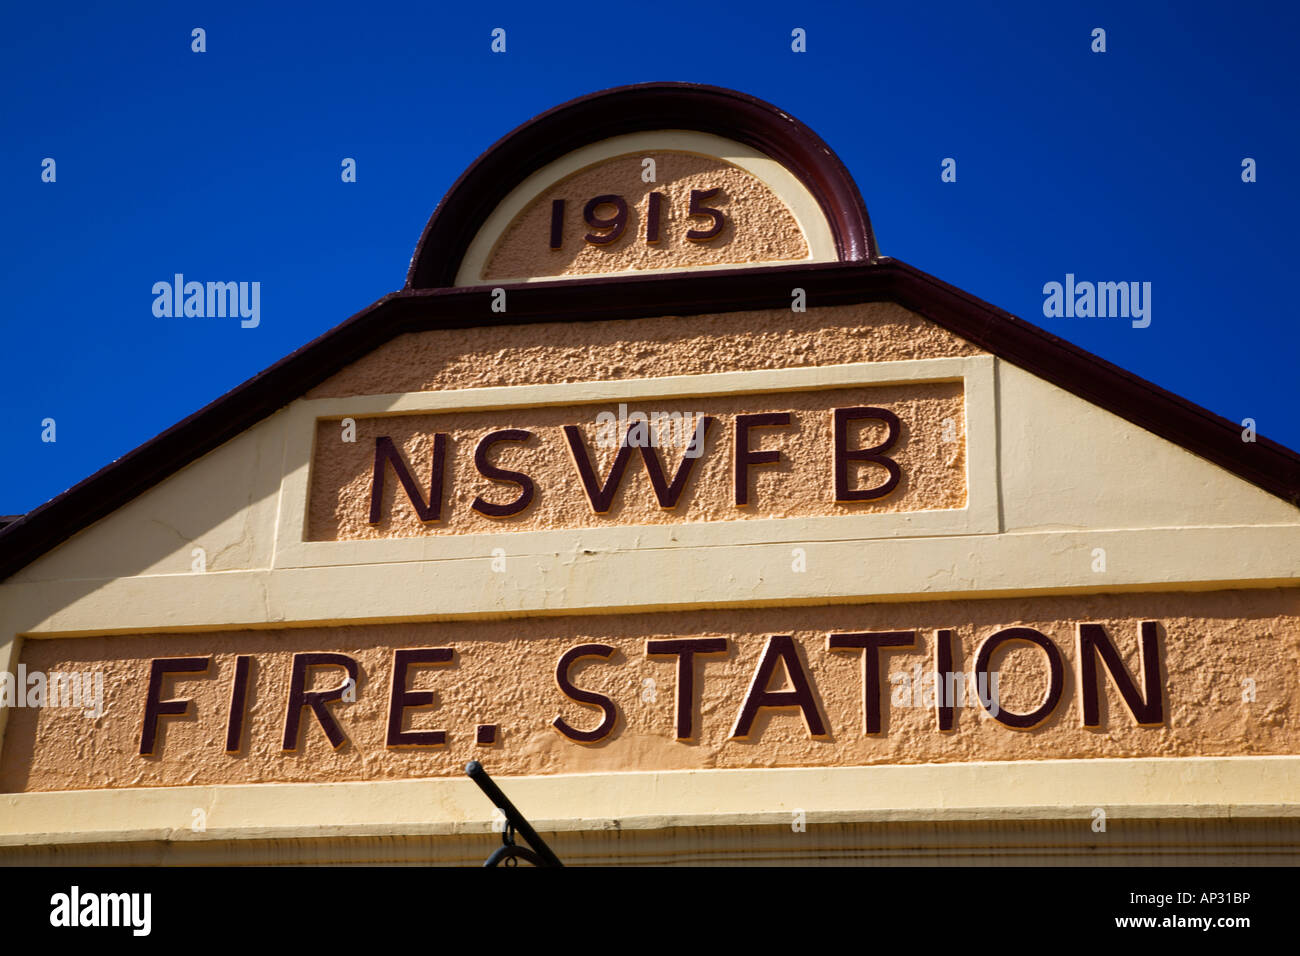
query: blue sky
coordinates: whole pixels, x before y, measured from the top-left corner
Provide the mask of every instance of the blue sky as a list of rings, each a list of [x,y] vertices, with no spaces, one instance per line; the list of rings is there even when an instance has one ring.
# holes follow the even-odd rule
[[[1285,165],[1299,154],[1294,5],[1228,7],[1197,3],[825,4],[745,3],[734,17],[709,4],[126,4],[76,10],[27,3],[9,8],[0,45],[1,320],[7,357],[0,383],[0,514],[24,512],[46,501],[403,283],[412,248],[441,195],[482,150],[521,121],[575,96],[635,81],[686,80],[732,87],[768,100],[812,126],[845,161],[863,193],[882,252],[911,263],[1235,421],[1253,417],[1261,434],[1300,449],[1300,342],[1293,303],[1300,187]],[[261,323],[251,330],[232,320],[155,318],[151,286],[180,272],[197,279],[260,281]],[[1151,326],[1138,330],[1122,319],[1044,318],[1042,286],[1069,273],[1083,280],[1152,282]],[[358,182],[340,182],[341,158],[357,158]],[[507,29],[507,53],[489,51],[492,28]],[[942,158],[957,159],[957,183],[940,182]],[[207,30],[207,53],[191,53],[191,28]],[[792,28],[807,30],[807,53],[790,51]],[[1256,159],[1258,182],[1242,183],[1242,158]],[[57,442],[41,442],[42,419],[56,419]],[[1095,27],[1106,29],[1107,52],[1090,51]],[[43,158],[56,159],[56,182],[41,182]]]

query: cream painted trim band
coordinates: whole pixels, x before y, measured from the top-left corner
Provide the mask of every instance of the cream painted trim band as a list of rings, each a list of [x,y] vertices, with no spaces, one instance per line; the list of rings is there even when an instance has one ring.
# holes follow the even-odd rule
[[[975,356],[742,371],[633,379],[491,387],[302,400],[293,404],[314,418],[450,411],[458,412],[557,405],[574,405],[664,399],[822,390],[846,387],[957,381],[973,378],[987,379],[992,373],[993,356]]]
[[[838,261],[833,234],[819,204],[806,187],[786,167],[752,147],[713,134],[684,130],[663,130],[626,134],[590,144],[551,162],[519,183],[489,216],[468,247],[456,274],[455,285],[500,285],[527,281],[586,280],[598,276],[642,275],[672,272],[738,268],[741,264],[731,263],[708,266],[684,266],[575,275],[482,279],[482,273],[499,238],[530,202],[557,182],[596,163],[631,153],[673,151],[695,153],[724,161],[745,170],[765,184],[791,211],[809,247],[809,256],[799,260],[763,261],[754,266],[788,265],[804,262]]]
[[[1089,827],[1095,807],[1104,809],[1109,819],[1300,818],[1300,756],[1015,761],[835,768],[699,770],[519,777],[497,781],[541,833],[790,824],[792,811],[803,810],[808,823],[1007,821],[1077,821]],[[492,832],[491,806],[472,782],[462,777],[420,780],[323,784],[270,784],[9,794],[0,796],[0,846],[117,842],[443,835]],[[206,813],[206,831],[195,833],[191,828],[195,808]]]
[[[286,472],[281,487],[274,565],[277,569],[442,560],[488,554],[500,546],[509,554],[561,555],[580,549],[712,548],[771,541],[801,542],[888,537],[996,533],[999,529],[996,389],[992,356],[967,357],[708,374],[619,381],[518,386],[298,401],[289,407],[286,428]],[[443,535],[340,542],[305,541],[317,420],[352,416],[607,403],[661,399],[821,390],[846,387],[960,381],[964,390],[967,462],[967,507],[960,509],[799,518],[674,524],[468,535]]]
[[[101,581],[89,590],[77,581],[33,582],[12,586],[13,612],[0,611],[0,632],[37,638],[159,631],[360,624],[405,620],[445,620],[537,615],[635,613],[703,608],[841,604],[1156,591],[1191,591],[1300,585],[1300,526],[1203,528],[882,538],[869,541],[796,538],[774,543],[759,538],[717,547],[683,547],[672,540],[673,527],[657,528],[620,544],[590,531],[576,532],[561,552],[507,551],[519,571],[510,575],[490,574],[492,538],[480,535],[448,554],[445,537],[426,544],[426,553],[403,562],[183,575],[156,575]],[[791,573],[791,541],[805,548],[810,574]],[[1090,570],[1095,547],[1107,549],[1110,567],[1103,575]],[[610,580],[644,582],[636,593],[610,588]]]

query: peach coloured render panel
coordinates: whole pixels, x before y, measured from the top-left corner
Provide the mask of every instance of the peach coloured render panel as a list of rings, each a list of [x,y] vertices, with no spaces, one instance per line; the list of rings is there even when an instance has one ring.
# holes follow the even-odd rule
[[[1276,755],[1300,753],[1300,738],[1292,715],[1300,704],[1300,591],[1294,589],[1106,595],[399,624],[216,633],[26,640],[21,658],[28,671],[103,671],[106,712],[96,720],[70,708],[13,708],[0,761],[0,790],[7,792],[272,782],[327,782],[460,775],[467,759],[480,759],[497,775],[705,768],[838,766],[1024,759]],[[1055,712],[1033,730],[1014,730],[983,714],[981,707],[958,707],[955,730],[941,733],[925,684],[907,685],[934,668],[935,629],[954,629],[954,670],[970,671],[980,641],[1010,625],[1038,628],[1060,652],[1066,673]],[[1075,624],[1100,622],[1141,690],[1137,648],[1142,621],[1157,621],[1165,715],[1160,726],[1138,726],[1101,664],[1101,727],[1082,727]],[[327,704],[347,736],[337,752],[307,709],[297,753],[281,751],[292,655],[323,651],[347,654],[359,663],[356,700]],[[748,740],[728,739],[770,636],[791,635],[825,725],[825,735],[814,739],[797,707],[760,710]],[[435,692],[435,707],[406,711],[404,730],[445,730],[448,742],[439,748],[395,750],[385,747],[394,648],[452,647],[452,664],[411,669],[408,688]],[[881,653],[883,734],[864,734],[863,654],[827,651],[829,633],[915,629],[916,650]],[[192,699],[189,716],[161,719],[156,757],[138,755],[151,658],[213,655],[207,676],[167,679],[161,697]],[[726,653],[696,659],[695,740],[675,740],[677,664],[673,657],[647,657],[646,641],[679,637],[725,637]],[[584,731],[600,724],[601,711],[567,698],[556,685],[556,663],[567,650],[591,641],[614,647],[611,659],[584,658],[570,672],[576,686],[612,697],[618,713],[610,735],[596,744],[573,743],[551,726],[555,716]],[[993,658],[1002,709],[1032,712],[1045,695],[1047,668],[1043,651],[1018,643]],[[241,653],[255,658],[241,751],[224,753],[234,660]],[[343,671],[321,667],[312,687],[336,687]],[[476,744],[478,724],[498,724],[497,744]],[[778,665],[769,689],[792,686]]]
[[[578,424],[598,481],[605,482],[619,449],[610,446],[618,426],[598,426],[598,413],[620,414],[618,404],[356,418],[355,442],[345,442],[339,420],[320,420],[317,425],[307,533],[308,540],[338,540],[576,528],[964,508],[967,499],[962,384],[947,382],[623,403],[625,413],[681,413],[654,449],[669,483],[682,467],[689,467],[689,479],[674,508],[661,508],[639,450],[634,448],[610,511],[597,515],[581,482],[562,425]],[[835,502],[833,408],[880,407],[900,418],[899,437],[884,454],[898,463],[902,479],[884,498],[840,504]],[[390,466],[385,465],[381,522],[369,524],[376,439],[385,435],[399,449],[424,497],[429,495],[434,433],[447,434],[440,521],[423,523]],[[485,436],[502,429],[523,429],[533,435],[528,441],[495,443],[488,457],[496,467],[529,475],[536,491],[526,510],[506,518],[489,517],[470,507],[477,497],[502,506],[520,498],[520,486],[483,478],[475,466],[475,447]],[[789,411],[791,426],[752,428],[749,448],[780,451],[780,462],[749,467],[749,506],[737,507],[733,488],[736,415]],[[889,432],[880,420],[863,420],[849,425],[846,448],[855,449],[881,445]],[[882,485],[889,475],[880,464],[850,465],[851,488],[868,489]],[[694,416],[712,416],[701,456],[691,460],[684,456]]]
[[[576,275],[687,266],[745,264],[805,259],[809,249],[795,216],[766,184],[749,172],[717,158],[684,152],[658,150],[615,157],[574,173],[543,191],[507,227],[490,255],[481,279]],[[627,205],[626,225],[616,240],[605,243],[589,243],[584,236],[604,237],[611,229],[590,227],[582,216],[590,199],[609,195],[620,197]],[[707,232],[714,224],[709,216],[688,216],[692,191],[719,190],[700,204],[721,211],[725,223],[716,237],[701,241],[686,238],[688,231]],[[647,215],[652,191],[661,194],[658,240],[647,242]],[[550,248],[553,200],[565,200],[561,248]],[[644,158],[655,161],[656,182],[642,181]],[[591,210],[601,220],[609,220],[615,210],[608,206]]]
[[[369,353],[304,394],[305,399],[331,398],[500,386],[628,379],[979,355],[981,350],[920,316],[889,302],[817,308],[814,300],[806,313],[796,313],[786,309],[624,320],[469,328],[404,334]]]

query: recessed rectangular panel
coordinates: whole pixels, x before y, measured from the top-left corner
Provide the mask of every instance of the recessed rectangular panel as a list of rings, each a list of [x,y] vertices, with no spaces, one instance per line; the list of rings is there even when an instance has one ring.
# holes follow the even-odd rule
[[[816,390],[432,413],[320,419],[316,422],[306,540],[325,541],[811,517],[962,509],[968,504],[965,399],[962,382],[924,382]]]

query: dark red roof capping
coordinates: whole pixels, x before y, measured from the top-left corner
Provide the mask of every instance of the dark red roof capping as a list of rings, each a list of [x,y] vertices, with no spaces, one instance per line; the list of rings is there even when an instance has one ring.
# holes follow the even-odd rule
[[[783,164],[809,189],[829,220],[841,261],[873,260],[878,253],[864,202],[849,172],[827,145],[808,127],[771,104],[739,92],[700,84],[661,82],[615,88],[576,99],[541,114],[516,128],[490,147],[461,176],[438,205],[417,246],[407,278],[408,290],[451,287],[466,249],[490,214],[517,184],[548,163],[583,146],[618,135],[654,129],[681,129],[705,131],[749,145]]]

